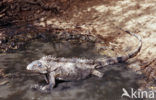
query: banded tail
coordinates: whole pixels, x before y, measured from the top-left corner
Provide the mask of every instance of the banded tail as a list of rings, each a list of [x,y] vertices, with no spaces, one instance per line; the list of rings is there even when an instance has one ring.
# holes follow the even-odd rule
[[[133,51],[126,55],[121,56],[117,57],[110,58],[106,59],[102,58],[97,59],[95,62],[99,62],[100,63],[104,66],[107,65],[111,65],[112,64],[124,62],[133,57],[136,56],[141,49],[142,45],[142,40],[140,36],[136,34],[132,33],[128,31],[126,31],[120,28],[120,30],[121,30],[137,38],[139,42],[139,44],[137,48]]]

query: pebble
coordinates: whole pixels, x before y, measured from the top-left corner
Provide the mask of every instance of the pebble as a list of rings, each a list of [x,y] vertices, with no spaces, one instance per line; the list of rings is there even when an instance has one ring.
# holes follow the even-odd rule
[[[1,81],[0,82],[0,86],[5,85],[10,82],[7,80],[3,80]]]

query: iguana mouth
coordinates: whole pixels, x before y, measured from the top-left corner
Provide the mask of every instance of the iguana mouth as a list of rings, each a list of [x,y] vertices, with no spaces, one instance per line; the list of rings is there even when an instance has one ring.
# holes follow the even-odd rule
[[[34,70],[27,70],[27,73],[29,73],[33,74],[31,73],[40,75],[43,74],[39,72]]]

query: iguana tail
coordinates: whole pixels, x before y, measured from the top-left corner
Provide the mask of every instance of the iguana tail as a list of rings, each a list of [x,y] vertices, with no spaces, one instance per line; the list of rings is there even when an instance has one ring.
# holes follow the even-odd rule
[[[127,33],[137,38],[139,42],[139,44],[137,48],[133,51],[128,54],[129,55],[121,56],[121,59],[122,57],[121,61],[119,59],[119,62],[121,62],[128,60],[128,59],[133,57],[136,56],[141,49],[142,45],[142,40],[140,36],[136,34],[132,33],[128,31],[124,31]],[[123,32],[124,30],[120,28]],[[119,58],[119,57],[118,56],[118,58]]]
[[[137,55],[140,50],[142,46],[142,41],[141,37],[136,34],[132,33],[128,31],[126,31],[120,28],[121,30],[137,38],[139,42],[139,44],[137,48],[133,51],[126,55],[117,57],[107,58],[109,59],[100,58],[95,61],[96,62],[100,63],[101,64],[103,65],[101,66],[109,65],[117,63],[119,63],[127,61],[128,59],[133,57]]]

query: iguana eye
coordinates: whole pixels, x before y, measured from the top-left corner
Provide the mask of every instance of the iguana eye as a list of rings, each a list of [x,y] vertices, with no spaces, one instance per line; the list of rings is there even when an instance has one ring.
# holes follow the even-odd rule
[[[42,67],[42,64],[39,63],[38,66],[41,67]]]

